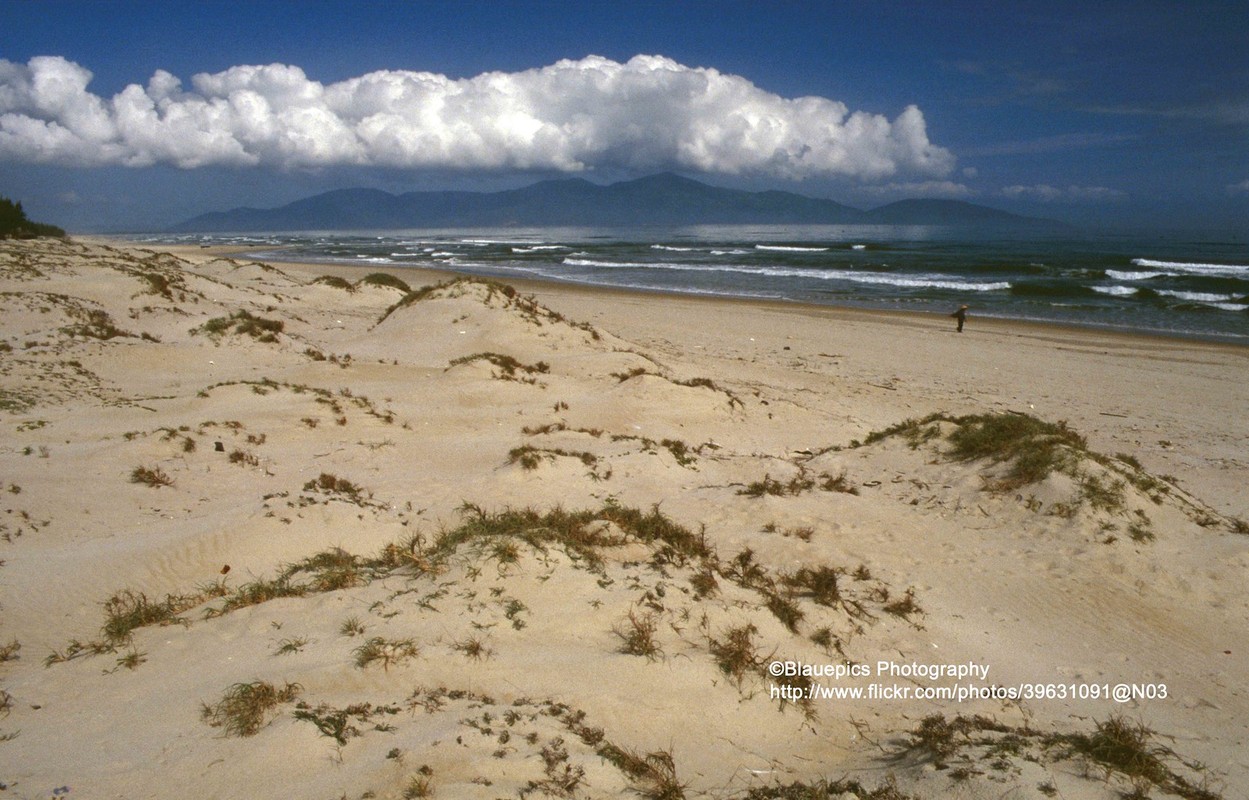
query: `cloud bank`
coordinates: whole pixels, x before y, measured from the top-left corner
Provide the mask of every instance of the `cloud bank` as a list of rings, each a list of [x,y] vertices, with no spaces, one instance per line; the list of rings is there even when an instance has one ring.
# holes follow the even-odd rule
[[[1045,202],[1091,202],[1089,203],[1116,201],[1127,198],[1127,194],[1120,190],[1098,186],[1084,186],[1070,185],[1062,188],[1044,184],[1030,186],[1018,185],[1004,187],[1001,191],[1002,196],[1014,199],[1024,199]]]
[[[488,73],[462,80],[425,72],[381,71],[327,85],[310,79],[297,65],[237,66],[219,73],[194,75],[189,91],[170,72],[156,71],[145,88],[133,83],[109,100],[88,92],[92,72],[59,56],[41,56],[23,65],[0,59],[0,159],[81,166],[121,165],[139,167],[161,164],[190,169],[213,165],[306,169],[346,165],[422,169],[587,171],[599,168],[646,170],[669,168],[709,173],[763,175],[788,179],[843,177],[872,181],[903,175],[943,179],[955,167],[953,154],[929,141],[922,111],[911,105],[892,121],[822,97],[783,98],[760,89],[746,79],[705,68],[691,68],[660,56],[637,56],[623,64],[595,56],[516,73]]]

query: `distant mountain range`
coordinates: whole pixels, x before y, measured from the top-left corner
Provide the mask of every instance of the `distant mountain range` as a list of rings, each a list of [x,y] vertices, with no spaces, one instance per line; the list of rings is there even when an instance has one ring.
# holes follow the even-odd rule
[[[603,186],[581,179],[550,180],[513,190],[489,193],[457,191],[413,192],[398,195],[366,188],[335,190],[269,209],[243,207],[200,215],[171,227],[170,232],[230,232],[544,226],[613,226],[735,224],[845,224],[952,225],[1020,229],[1065,228],[1055,221],[1023,216],[962,201],[925,199],[905,200],[864,211],[830,200],[813,198],[782,191],[753,192],[715,187],[669,173]]]

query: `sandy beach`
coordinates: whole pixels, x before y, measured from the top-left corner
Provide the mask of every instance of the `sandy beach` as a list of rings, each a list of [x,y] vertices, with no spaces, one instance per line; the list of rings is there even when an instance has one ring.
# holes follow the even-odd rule
[[[498,798],[502,797],[805,798],[1249,797],[1249,424],[1249,348],[970,318],[961,335],[947,317],[479,281],[429,273],[251,262],[211,248],[162,251],[88,239],[0,243],[0,484],[0,798]]]

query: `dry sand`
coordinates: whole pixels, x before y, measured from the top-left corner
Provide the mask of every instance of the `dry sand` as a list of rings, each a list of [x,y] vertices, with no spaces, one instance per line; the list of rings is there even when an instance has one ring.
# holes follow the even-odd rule
[[[206,249],[165,254],[96,241],[0,243],[0,483],[0,798],[971,797],[1245,797],[1249,783],[1249,594],[1249,497],[1249,349],[971,319],[960,336],[947,319],[527,285],[518,293],[473,280],[410,295],[345,268],[259,265]],[[1036,483],[1008,480],[1015,459],[957,460],[950,437],[979,428],[968,416],[1068,424],[1088,448],[1055,450],[1064,465]],[[230,729],[225,702],[241,688],[274,694],[244,736]],[[915,693],[962,686],[1027,691],[1023,700],[916,698]],[[850,677],[774,678],[768,667],[786,661],[856,670]],[[913,671],[970,663],[988,675],[957,678],[881,675],[882,662]],[[1088,697],[1120,683],[1150,694],[1124,702]],[[939,412],[946,416],[881,437],[870,435]],[[440,278],[397,272],[415,288]],[[789,693],[861,690],[860,698]]]

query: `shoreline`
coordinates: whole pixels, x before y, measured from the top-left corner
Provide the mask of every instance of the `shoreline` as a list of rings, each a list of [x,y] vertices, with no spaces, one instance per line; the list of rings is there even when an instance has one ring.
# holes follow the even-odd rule
[[[872,308],[791,300],[703,294],[529,278],[509,277],[491,279],[510,284],[534,295],[568,293],[578,293],[670,298],[699,302],[792,309],[812,315],[846,316],[852,318],[857,315],[881,319],[897,318],[899,324],[944,322],[948,316],[940,312]],[[1031,336],[1102,337],[1110,341],[1130,342],[1134,340],[1221,347],[1249,352],[1249,340],[1175,331],[1138,330],[1105,325],[1069,323],[1020,318],[977,316],[973,309],[968,316],[968,332],[974,327],[1003,335],[1010,335],[1012,329]],[[358,265],[334,262],[313,262],[272,258],[259,259],[251,255],[253,247],[226,245],[199,246],[187,245],[159,245],[166,251],[186,254],[203,253],[251,258],[265,263],[292,268],[306,274],[327,274],[347,278],[362,277],[361,273],[382,272],[399,277],[422,274],[425,280],[434,282],[462,277],[478,277],[474,273],[392,265]],[[89,240],[125,242],[127,246],[149,248],[153,246],[123,237],[80,237]]]

